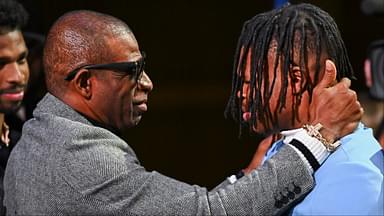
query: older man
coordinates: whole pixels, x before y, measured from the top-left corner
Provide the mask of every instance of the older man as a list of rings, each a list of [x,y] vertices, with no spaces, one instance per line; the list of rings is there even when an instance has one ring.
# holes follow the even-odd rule
[[[137,125],[147,108],[148,95],[153,87],[151,80],[144,70],[145,58],[132,32],[125,23],[111,16],[90,11],[74,11],[64,15],[53,25],[47,37],[44,58],[47,86],[49,92],[38,105],[34,112],[34,117],[24,125],[22,138],[11,155],[5,178],[6,188],[5,204],[10,214],[31,215],[173,215],[206,215],[245,214],[249,215],[274,214],[282,209],[275,206],[275,195],[283,191],[294,191],[294,196],[287,202],[287,206],[300,198],[311,189],[314,184],[312,174],[317,167],[313,167],[308,163],[309,157],[321,164],[327,156],[327,151],[321,142],[306,134],[306,143],[298,144],[309,150],[303,153],[293,145],[288,145],[261,168],[238,180],[233,176],[211,191],[199,186],[187,184],[162,175],[156,171],[148,172],[141,166],[134,152],[128,144],[119,138],[120,131]],[[343,100],[336,101],[331,98],[339,93],[331,88],[318,90],[325,93],[334,106],[333,112],[339,113],[334,125],[329,124],[330,120],[327,116],[328,103],[320,103],[312,108],[317,114],[321,112],[324,118],[315,118],[311,121],[320,121],[339,133],[339,128],[351,124],[355,127],[362,114],[354,94],[346,94]],[[350,105],[351,110],[343,111],[346,105]],[[348,87],[344,85],[339,85],[347,91]],[[329,85],[334,80],[325,80]],[[349,129],[342,134],[353,131]]]

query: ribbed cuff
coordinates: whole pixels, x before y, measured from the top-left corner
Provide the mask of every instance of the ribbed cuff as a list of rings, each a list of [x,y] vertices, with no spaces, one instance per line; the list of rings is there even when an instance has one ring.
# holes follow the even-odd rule
[[[297,129],[280,132],[284,137],[283,142],[288,145],[295,149],[295,150],[303,160],[308,166],[310,172],[316,171],[319,167],[326,159],[330,154],[322,143],[317,139],[309,135],[303,128]]]

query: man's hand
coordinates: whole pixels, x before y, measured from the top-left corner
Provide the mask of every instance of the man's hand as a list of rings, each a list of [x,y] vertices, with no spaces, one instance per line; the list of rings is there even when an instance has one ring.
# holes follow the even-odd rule
[[[344,78],[337,84],[333,85],[336,81],[336,65],[330,60],[326,60],[326,64],[324,76],[318,85],[314,88],[312,102],[310,105],[310,122],[313,126],[317,123],[321,123],[324,127],[319,131],[327,141],[332,142],[354,131],[362,117],[363,113],[363,110],[357,98],[355,91],[349,89],[351,82],[348,78]]]

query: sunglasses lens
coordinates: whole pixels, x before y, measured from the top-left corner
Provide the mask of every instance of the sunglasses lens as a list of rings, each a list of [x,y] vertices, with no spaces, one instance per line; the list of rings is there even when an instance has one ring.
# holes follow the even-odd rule
[[[138,63],[136,69],[136,79],[139,80],[140,80],[143,74],[145,64],[145,60],[143,59],[141,59]]]

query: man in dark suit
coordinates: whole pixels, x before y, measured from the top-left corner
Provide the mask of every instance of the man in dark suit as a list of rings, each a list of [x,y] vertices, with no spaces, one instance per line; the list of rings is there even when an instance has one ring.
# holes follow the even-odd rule
[[[316,161],[319,165],[324,161],[329,153],[321,142],[307,134],[305,143],[296,143],[299,148],[288,144],[262,167],[245,176],[232,176],[211,191],[196,185],[190,185],[165,176],[155,171],[147,171],[139,162],[132,148],[118,136],[122,130],[137,125],[147,109],[148,94],[153,89],[153,83],[144,69],[145,57],[129,27],[119,19],[108,15],[90,11],[73,11],[64,15],[55,22],[48,34],[44,51],[44,64],[48,93],[40,102],[34,112],[34,118],[25,123],[21,140],[11,154],[5,177],[5,204],[9,214],[30,215],[203,215],[269,215],[278,213],[305,195],[314,185],[313,174],[317,167],[313,167],[308,161]],[[333,88],[318,89],[331,103],[321,103],[314,98],[320,105],[313,107],[313,112],[325,116],[318,119],[332,130],[345,134],[352,132],[361,116],[361,109],[355,95],[348,91],[348,85],[336,85],[347,92],[342,100],[332,100],[339,92]],[[276,194],[289,193],[294,194],[281,206],[276,205]],[[333,104],[332,111],[338,114],[329,125],[329,104]],[[350,124],[355,125],[349,130],[340,132],[340,128]],[[326,79],[326,86],[330,86],[333,80]],[[350,110],[343,110],[348,105]]]

